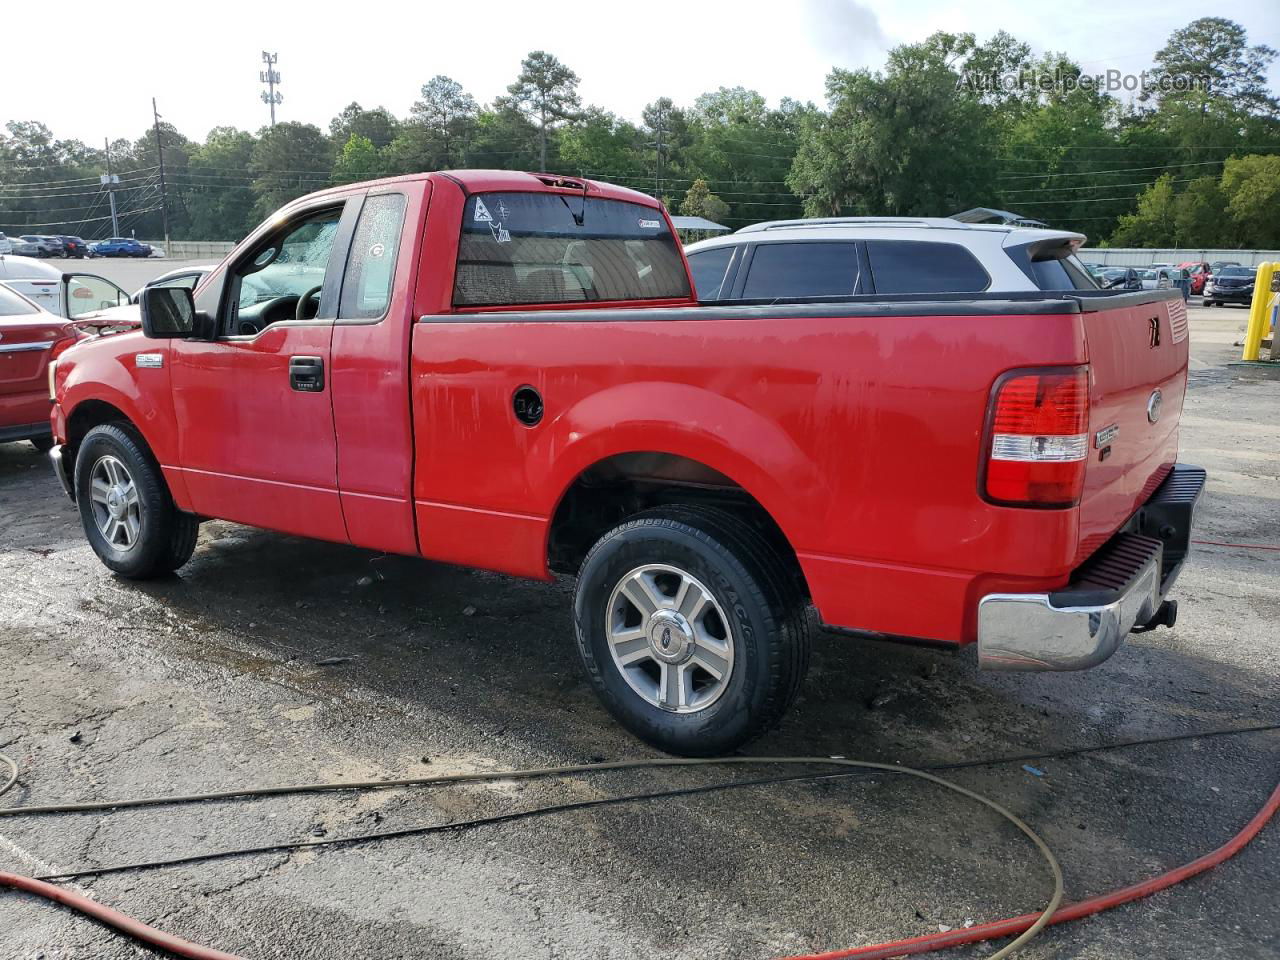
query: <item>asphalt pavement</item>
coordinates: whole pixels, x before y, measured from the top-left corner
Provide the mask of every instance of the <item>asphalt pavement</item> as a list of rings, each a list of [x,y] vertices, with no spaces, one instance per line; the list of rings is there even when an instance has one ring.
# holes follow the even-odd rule
[[[193,561],[173,578],[139,585],[110,576],[86,546],[75,512],[30,444],[0,445],[0,750],[22,762],[22,782],[0,804],[25,804],[223,789],[238,785],[381,778],[655,756],[612,723],[591,694],[572,647],[569,582],[548,585],[208,522]],[[1050,877],[1030,844],[995,817],[922,783],[880,775],[739,790],[563,814],[464,833],[233,859],[76,881],[95,898],[186,938],[250,958],[767,958],[916,935],[1036,910],[1050,897]],[[821,634],[801,699],[779,729],[748,749],[753,754],[837,755],[922,766],[1280,721],[1280,552],[1202,545],[1177,584],[1178,627],[1132,636],[1113,659],[1087,673],[1002,675],[977,672],[973,650],[950,652]],[[1065,867],[1068,900],[1084,898],[1161,872],[1216,848],[1252,817],[1280,776],[1280,734],[1272,732],[962,769],[953,778],[1008,805],[1044,835]],[[767,771],[671,770],[522,783],[282,797],[185,807],[0,820],[0,869],[40,874],[296,838],[337,837],[629,792],[757,776]],[[1224,364],[1238,355],[1244,310],[1192,308],[1192,380],[1183,415],[1182,459],[1208,467],[1211,480],[1198,517],[1200,539],[1280,545],[1280,382],[1243,380]],[[1237,858],[1186,885],[1092,919],[1049,929],[1022,955],[1103,960],[1279,957],[1280,824],[1273,824]],[[0,892],[0,957],[113,960],[155,955],[66,910],[24,895]],[[114,279],[176,262],[96,260],[87,266]],[[990,955],[991,945],[951,951],[958,958]]]

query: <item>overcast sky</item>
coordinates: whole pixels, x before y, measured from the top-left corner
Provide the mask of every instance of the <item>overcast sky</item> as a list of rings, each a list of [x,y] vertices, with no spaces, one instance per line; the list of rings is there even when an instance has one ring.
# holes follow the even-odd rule
[[[1089,72],[1142,70],[1173,30],[1208,12],[1203,1],[1166,0],[1160,4],[1029,3],[1025,0],[864,2],[825,0],[709,2],[705,0],[559,3],[495,0],[467,3],[308,3],[229,0],[201,3],[192,14],[185,3],[40,3],[6,2],[0,15],[0,120],[41,120],[59,135],[99,144],[104,136],[136,138],[150,122],[151,96],[157,96],[162,116],[191,138],[202,139],[215,124],[255,130],[269,119],[267,106],[259,99],[262,50],[278,52],[284,100],[277,119],[312,122],[326,129],[329,119],[351,100],[406,115],[422,84],[436,74],[451,75],[483,103],[502,93],[530,49],[548,49],[579,73],[583,99],[635,120],[646,103],[664,94],[685,105],[702,92],[736,84],[757,89],[775,103],[784,96],[824,103],[824,77],[832,66],[879,68],[889,46],[921,40],[935,30],[973,31],[983,40],[1002,27],[1040,50],[1064,50]],[[1273,0],[1235,0],[1224,13],[1247,27],[1251,42],[1280,47],[1280,23]],[[1271,87],[1280,89],[1280,67],[1271,68]]]

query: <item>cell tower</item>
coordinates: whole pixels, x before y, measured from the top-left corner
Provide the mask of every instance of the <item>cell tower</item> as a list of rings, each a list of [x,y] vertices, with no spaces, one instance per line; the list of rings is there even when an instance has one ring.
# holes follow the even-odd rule
[[[260,72],[260,82],[266,84],[268,89],[260,94],[262,100],[270,106],[271,127],[275,127],[276,119],[276,105],[282,103],[283,97],[275,88],[281,81],[281,76],[274,68],[278,60],[278,54],[263,51],[261,55],[266,69]]]

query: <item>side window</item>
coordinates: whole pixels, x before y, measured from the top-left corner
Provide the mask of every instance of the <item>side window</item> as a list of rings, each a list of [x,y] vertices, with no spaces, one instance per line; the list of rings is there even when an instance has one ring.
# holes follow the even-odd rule
[[[976,258],[964,247],[955,243],[901,240],[868,240],[867,250],[877,294],[951,293],[978,292],[987,290],[991,279]]]
[[[688,256],[688,260],[695,287],[695,296],[701,300],[713,300],[719,297],[725,274],[734,249],[731,245],[694,252]]]
[[[830,296],[846,296],[854,294],[859,282],[859,261],[857,244],[851,241],[830,242],[788,242],[762,243],[757,246],[751,259],[742,297],[748,299],[800,298]]]
[[[403,224],[406,201],[403,194],[370,195],[364,203],[354,234],[344,276],[338,316],[345,319],[379,319],[389,306]]]
[[[314,317],[319,310],[319,299],[342,211],[339,206],[289,224],[280,232],[264,241],[239,264],[233,275],[236,310],[230,320],[228,332],[244,335],[253,335],[272,323],[293,319],[300,314],[304,320]],[[300,299],[308,301],[300,311],[297,306]]]

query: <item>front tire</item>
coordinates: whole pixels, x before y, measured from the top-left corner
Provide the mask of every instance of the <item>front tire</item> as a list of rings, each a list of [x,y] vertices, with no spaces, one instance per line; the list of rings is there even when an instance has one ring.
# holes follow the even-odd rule
[[[179,511],[174,505],[157,462],[135,431],[125,424],[111,423],[92,428],[80,444],[75,467],[75,486],[82,525],[92,548],[106,567],[129,579],[147,579],[173,572],[187,562],[194,551],[200,523],[194,516]]]
[[[797,583],[765,538],[728,512],[699,506],[675,506],[646,511],[604,535],[589,552],[580,572],[575,595],[575,627],[580,656],[591,683],[606,708],[627,730],[659,749],[679,755],[714,756],[736,749],[775,726],[794,700],[807,667],[809,648],[807,611]]]

